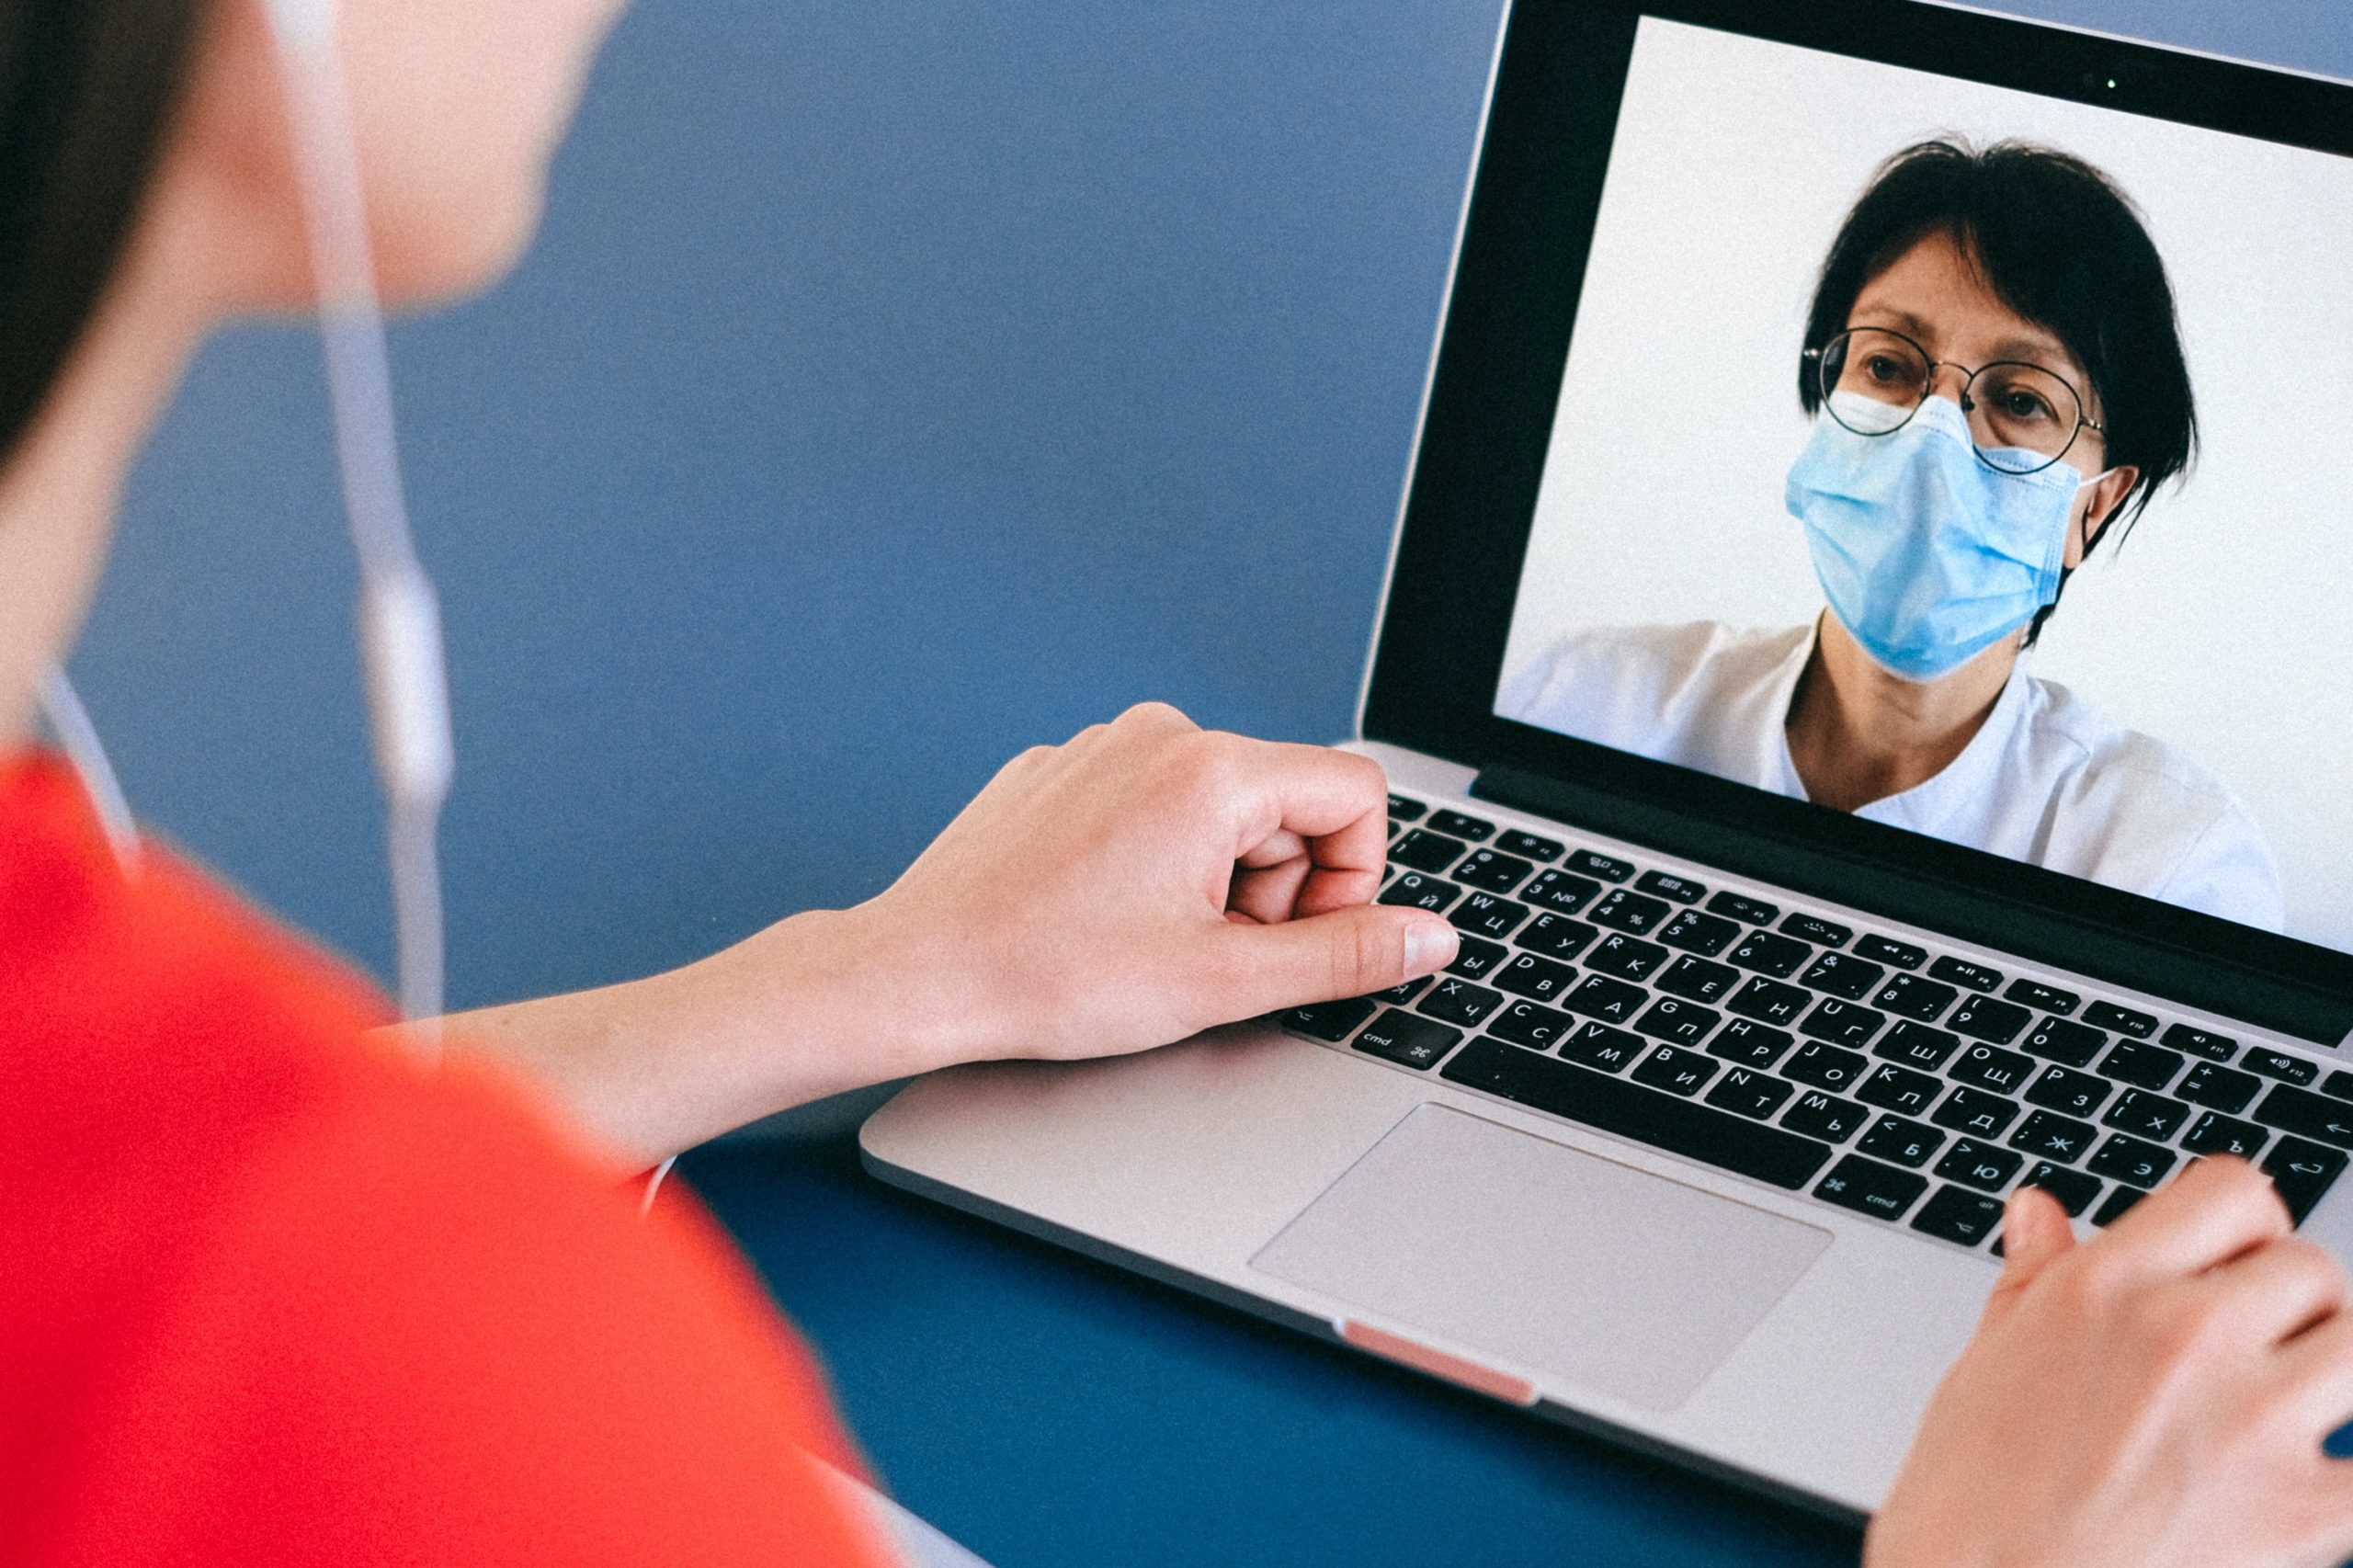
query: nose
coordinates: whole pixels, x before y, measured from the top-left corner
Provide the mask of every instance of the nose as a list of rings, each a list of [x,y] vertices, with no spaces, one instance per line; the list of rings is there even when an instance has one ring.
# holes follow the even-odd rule
[[[1964,412],[1971,406],[1966,391],[1971,375],[1964,368],[1949,364],[1933,364],[1929,372],[1927,395],[1942,397]]]

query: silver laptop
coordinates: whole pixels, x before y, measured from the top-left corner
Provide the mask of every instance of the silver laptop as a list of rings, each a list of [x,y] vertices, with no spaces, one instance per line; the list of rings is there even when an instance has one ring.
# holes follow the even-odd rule
[[[1448,974],[1101,1063],[977,1065],[915,1083],[863,1126],[864,1159],[882,1180],[1477,1392],[1840,1514],[1871,1510],[1997,1272],[2002,1197],[2021,1182],[2052,1191],[2090,1234],[2202,1154],[2243,1153],[2269,1172],[2306,1231],[2353,1261],[2353,1066],[2336,1060],[2353,1022],[2353,87],[1908,0],[1519,0],[1503,27],[1356,737],[1391,777],[1391,865],[1381,898],[1445,912],[1465,937]]]

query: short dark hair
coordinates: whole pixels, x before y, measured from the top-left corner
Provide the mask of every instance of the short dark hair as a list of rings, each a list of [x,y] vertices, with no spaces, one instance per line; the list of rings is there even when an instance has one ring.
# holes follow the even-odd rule
[[[87,327],[135,225],[188,62],[200,0],[0,0],[0,462],[13,457]]]
[[[1817,351],[1848,326],[1853,305],[1867,285],[1926,236],[1945,233],[2009,310],[2057,335],[2088,377],[2087,399],[2105,426],[2107,463],[2138,469],[2138,482],[2093,541],[2129,530],[2156,490],[2187,472],[2198,445],[2197,415],[2172,289],[2161,257],[2134,204],[2107,174],[2080,158],[2028,142],[2004,141],[1979,150],[1956,138],[1912,144],[1885,161],[1847,215],[1824,263],[1806,326],[1805,348]],[[1822,397],[1811,360],[1801,360],[1800,397],[1808,415],[1817,412]],[[2037,617],[2028,642],[2038,632],[2055,603]]]

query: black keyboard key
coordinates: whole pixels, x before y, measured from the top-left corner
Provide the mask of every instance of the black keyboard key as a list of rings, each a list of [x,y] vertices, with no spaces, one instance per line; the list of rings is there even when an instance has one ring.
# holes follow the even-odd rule
[[[2001,1201],[1948,1185],[1936,1193],[1911,1221],[1912,1229],[1972,1248],[1995,1232],[2005,1209]]]
[[[1599,934],[1596,928],[1568,915],[1552,913],[1541,913],[1518,937],[1517,945],[1537,954],[1564,961],[1572,960],[1592,943]]]
[[[1935,1123],[1980,1139],[1996,1139],[2015,1122],[2023,1108],[2013,1100],[1965,1085],[1954,1088],[1929,1119]]]
[[[1878,988],[1886,972],[1883,967],[1839,952],[1824,953],[1799,977],[1800,984],[1857,1003],[1865,1000]]]
[[[2093,1144],[2096,1131],[2088,1124],[2046,1110],[2037,1110],[2028,1117],[2009,1141],[2011,1146],[2053,1161],[2071,1163],[2083,1157]]]
[[[1886,1021],[1884,1015],[1865,1007],[1826,997],[1798,1025],[1802,1033],[1842,1046],[1859,1049],[1871,1040]]]
[[[2191,1108],[2184,1103],[2149,1091],[2135,1089],[2126,1091],[2102,1119],[2107,1126],[2144,1138],[2161,1141],[2168,1141],[2187,1119]]]
[[[1793,1022],[1813,1001],[1812,994],[1797,987],[1760,978],[1753,980],[1726,1005],[1733,1012],[1765,1022],[1781,1024]]]
[[[2031,1060],[2018,1053],[1983,1044],[1968,1047],[1951,1067],[1950,1075],[1958,1081],[2004,1095],[2020,1094],[2035,1068]]]
[[[1899,1220],[1927,1187],[1927,1177],[1851,1154],[1845,1156],[1814,1189],[1814,1196],[1845,1208],[1889,1221]]]
[[[1620,1136],[1790,1190],[1802,1188],[1830,1158],[1832,1151],[1821,1142],[1559,1061],[1476,1040],[1445,1066],[1443,1077]]]
[[[1782,1070],[1787,1075],[1817,1087],[1842,1092],[1850,1090],[1863,1076],[1870,1065],[1864,1056],[1817,1041],[1810,1041],[1800,1049]]]
[[[1685,955],[1654,983],[1658,990],[1695,1002],[1719,1004],[1730,994],[1740,979],[1738,972],[1726,966]]]
[[[1782,1117],[1780,1125],[1803,1134],[1835,1142],[1844,1142],[1870,1119],[1871,1113],[1859,1104],[1816,1090],[1806,1090],[1799,1094],[1789,1112]]]
[[[1814,916],[1802,914],[1791,914],[1780,923],[1780,930],[1803,941],[1825,948],[1841,948],[1852,937],[1851,928]]]
[[[2032,1018],[2030,1011],[2017,1005],[1980,995],[1965,1000],[1947,1021],[1947,1026],[1961,1034],[1996,1045],[2006,1045],[2017,1039]]]
[[[1571,854],[1563,863],[1569,869],[1612,883],[1623,882],[1634,874],[1635,868],[1626,862],[1591,851],[1580,850]]]
[[[1489,892],[1472,892],[1449,915],[1450,922],[1462,932],[1495,941],[1503,941],[1528,918],[1531,912],[1524,905]]]
[[[1588,974],[1573,991],[1559,998],[1560,1005],[1573,1011],[1612,1023],[1623,1024],[1631,1020],[1651,999],[1641,987],[1605,976]]]
[[[1630,1075],[1633,1080],[1683,1096],[1696,1096],[1719,1071],[1719,1064],[1699,1054],[1670,1045],[1661,1045],[1639,1063]]]
[[[1514,829],[1505,831],[1495,842],[1496,848],[1508,854],[1548,864],[1556,859],[1564,852],[1564,846],[1557,841]]]
[[[2244,1158],[2252,1158],[2268,1140],[2268,1133],[2263,1128],[2215,1112],[2207,1112],[2193,1124],[2182,1139],[2182,1146],[2191,1153],[2200,1154],[2234,1154]]]
[[[2224,1113],[2234,1113],[2243,1109],[2263,1085],[2254,1075],[2205,1062],[2194,1065],[2174,1092],[2183,1098]]]
[[[1426,1069],[1437,1063],[1462,1037],[1462,1031],[1439,1022],[1391,1009],[1364,1028],[1352,1042],[1355,1050],[1416,1069]]]
[[[1747,1019],[1733,1019],[1707,1047],[1710,1053],[1738,1064],[1756,1069],[1769,1068],[1794,1042],[1793,1035]]]
[[[2092,1216],[2092,1224],[2101,1227],[2109,1226],[2147,1195],[2144,1189],[2127,1185],[2120,1185],[2111,1190],[2109,1196]]]
[[[1946,1031],[1910,1021],[1900,1021],[1874,1048],[1873,1053],[1882,1059],[1922,1071],[1934,1072],[1941,1069],[1960,1045],[1959,1038]]]
[[[1431,815],[1427,825],[1430,830],[1475,842],[1483,842],[1495,833],[1495,824],[1453,810],[1441,809]]]
[[[1991,993],[2000,986],[2003,977],[1999,972],[1984,966],[1949,956],[1937,958],[1929,966],[1928,972],[1931,977],[1982,993]]]
[[[2062,1016],[2072,1015],[2082,1002],[2079,994],[2021,978],[2012,983],[2004,994],[2008,999],[2031,1008]]]
[[[2044,1161],[2034,1165],[2021,1180],[2020,1186],[2039,1187],[2059,1199],[2069,1215],[2080,1217],[2102,1190],[2103,1184],[2097,1177]]]
[[[2023,1096],[2029,1104],[2080,1118],[2093,1116],[2113,1092],[2110,1085],[2096,1075],[2056,1065],[2045,1069]]]
[[[1898,1111],[1915,1116],[1925,1116],[1946,1088],[1943,1080],[1893,1064],[1883,1063],[1877,1067],[1854,1092],[1859,1099],[1884,1109]]]
[[[1462,840],[1416,828],[1389,847],[1388,858],[1392,862],[1426,872],[1440,872],[1454,863],[1469,847]]]
[[[1690,1003],[1665,997],[1654,1003],[1632,1026],[1637,1031],[1682,1047],[1698,1046],[1721,1020],[1722,1015]]]
[[[1657,933],[1657,940],[1683,950],[1711,958],[1719,954],[1740,935],[1741,927],[1730,920],[1692,910],[1681,911]]]
[[[1409,1004],[1432,983],[1430,977],[1421,977],[1366,995],[1362,1000],[1402,1006]]]
[[[1489,1035],[1540,1051],[1548,1051],[1563,1041],[1575,1027],[1575,1020],[1567,1014],[1524,1000],[1511,1003],[1488,1025]]]
[[[1630,1033],[1601,1023],[1586,1023],[1560,1047],[1561,1056],[1603,1072],[1617,1072],[1644,1055],[1651,1048],[1651,1042]]]
[[[2346,1153],[2296,1138],[2283,1138],[2262,1162],[2261,1169],[2269,1176],[2295,1221],[2300,1226],[2347,1165]]]
[[[1577,978],[1576,972],[1564,965],[1524,952],[1516,954],[1492,975],[1494,984],[1529,999],[1547,1003],[1560,1002]]]
[[[2022,1155],[1966,1137],[1959,1141],[1937,1165],[1934,1173],[1939,1177],[1969,1184],[1987,1191],[2000,1191],[2022,1165]]]
[[[2317,1065],[2310,1061],[2268,1049],[2257,1048],[2249,1050],[2241,1060],[2240,1067],[2254,1073],[2296,1085],[2311,1085],[2318,1076]]]
[[[1388,796],[1387,812],[1389,816],[1398,822],[1406,823],[1416,821],[1427,812],[1426,803],[1392,793]]]
[[[2121,1040],[2099,1064],[2098,1070],[2107,1076],[2148,1090],[2163,1090],[2180,1070],[2186,1059],[2182,1054],[2154,1044],[2133,1040]]]
[[[1706,1103],[1759,1120],[1768,1119],[1785,1103],[1795,1089],[1787,1081],[1745,1068],[1733,1067],[1705,1096]]]
[[[1502,1004],[1505,998],[1496,992],[1451,977],[1443,979],[1418,1006],[1416,1012],[1467,1028],[1474,1028]]]
[[[1601,892],[1601,884],[1589,879],[1555,869],[1545,871],[1521,891],[1520,898],[1545,910],[1572,915],[1577,914]]]
[[[1452,873],[1454,880],[1466,885],[1494,893],[1507,893],[1518,886],[1535,868],[1531,861],[1489,849],[1480,849],[1472,853]]]
[[[1296,1006],[1275,1015],[1275,1022],[1282,1028],[1336,1044],[1374,1015],[1376,1004],[1367,999],[1358,998]]]
[[[2227,1062],[2236,1053],[2238,1043],[2234,1039],[2183,1024],[2175,1024],[2165,1029],[2162,1038],[2164,1043],[2176,1049],[2200,1055],[2215,1062]]]
[[[2053,1018],[2042,1020],[2020,1045],[2026,1052],[2072,1067],[2085,1067],[2107,1046],[2106,1033],[2079,1023]]]
[[[1757,930],[1749,934],[1727,955],[1730,961],[1741,968],[1785,980],[1801,970],[1811,957],[1813,949],[1805,944],[1785,937]]]
[[[2353,1148],[2353,1105],[2283,1085],[2274,1087],[2249,1114],[2256,1120],[2271,1127],[2344,1148]]]
[[[2322,1092],[2336,1097],[2353,1100],[2353,1074],[2341,1070],[2334,1070],[2327,1074],[2321,1086]]]
[[[1621,889],[1611,892],[1589,912],[1586,917],[1597,925],[1638,936],[1647,934],[1664,922],[1670,913],[1671,906],[1660,900]]]
[[[1378,902],[1384,904],[1415,907],[1436,913],[1443,913],[1461,896],[1462,890],[1438,878],[1415,872],[1408,872],[1396,878],[1379,896]]]
[[[1403,830],[1402,824],[1392,818],[1387,824],[1387,839],[1393,841]]]
[[[1506,949],[1497,945],[1467,936],[1461,938],[1456,959],[1448,966],[1447,972],[1467,979],[1483,980],[1488,977],[1507,956]]]
[[[1718,892],[1708,902],[1707,908],[1714,913],[1753,925],[1769,926],[1779,915],[1779,908],[1771,903],[1727,892]]]
[[[1927,949],[1876,935],[1865,935],[1857,941],[1854,951],[1858,957],[1904,970],[1915,970],[1927,960]]]
[[[1920,1123],[1891,1115],[1881,1117],[1857,1144],[1858,1152],[1909,1167],[1922,1166],[1947,1142],[1944,1134]]]
[[[2099,1176],[2145,1187],[2154,1187],[2167,1175],[2177,1161],[2177,1154],[2161,1145],[2117,1132],[2103,1142],[2087,1163],[2087,1169]]]
[[[1642,873],[1635,884],[1639,890],[1663,897],[1676,903],[1688,904],[1698,903],[1705,894],[1705,888],[1689,879],[1657,870]]]
[[[1606,934],[1584,960],[1586,969],[1631,981],[1647,981],[1671,956],[1665,948],[1615,933]]]
[[[2103,1001],[2095,1001],[2084,1011],[2083,1021],[2101,1028],[2140,1040],[2146,1040],[2155,1033],[2158,1021],[2154,1016]]]
[[[1909,974],[1897,974],[1870,999],[1873,1006],[1904,1017],[1923,1022],[1933,1022],[1949,1007],[1960,993],[1950,985]]]

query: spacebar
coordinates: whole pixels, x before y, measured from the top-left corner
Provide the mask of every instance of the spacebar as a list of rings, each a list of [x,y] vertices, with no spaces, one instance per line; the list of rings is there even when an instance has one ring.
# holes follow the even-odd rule
[[[1827,1162],[1834,1151],[1824,1142],[1756,1123],[1554,1058],[1482,1038],[1472,1041],[1440,1070],[1442,1077],[1611,1133],[1786,1188],[1799,1189]]]

